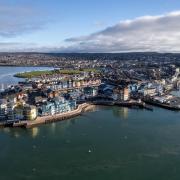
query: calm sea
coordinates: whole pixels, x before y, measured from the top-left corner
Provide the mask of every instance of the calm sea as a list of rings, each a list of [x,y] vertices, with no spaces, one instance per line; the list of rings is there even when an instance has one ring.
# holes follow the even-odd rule
[[[0,180],[10,180],[14,179],[21,180],[83,180],[180,180],[180,113],[159,108],[154,108],[153,112],[145,110],[130,109],[115,107],[111,108],[105,107],[96,107],[92,112],[86,113],[76,118],[66,121],[45,125],[31,129],[0,129]]]
[[[0,84],[4,84],[5,86],[11,84],[17,84],[19,80],[20,81],[24,80],[22,79],[18,79],[20,78],[13,77],[14,74],[22,72],[34,71],[39,70],[48,70],[53,68],[43,67],[15,67],[3,66],[1,67],[0,65]]]

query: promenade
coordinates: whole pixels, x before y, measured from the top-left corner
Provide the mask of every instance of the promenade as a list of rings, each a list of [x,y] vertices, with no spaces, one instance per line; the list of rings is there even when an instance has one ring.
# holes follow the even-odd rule
[[[19,124],[14,124],[14,126],[22,126],[22,123],[25,128],[31,128],[35,126],[41,125],[42,124],[46,124],[50,123],[64,120],[78,116],[83,112],[86,111],[86,108],[90,109],[90,106],[94,106],[87,103],[85,103],[80,105],[79,105],[77,109],[70,112],[63,113],[49,116],[39,117],[34,121],[28,121],[22,122]]]
[[[5,122],[0,124],[1,127],[7,127],[5,126],[12,127],[17,127],[28,128],[32,128],[43,124],[47,124],[60,121],[66,120],[80,115],[84,112],[88,111],[92,108],[97,105],[114,106],[127,107],[131,108],[135,107],[142,108],[149,110],[153,110],[152,108],[147,106],[143,103],[133,102],[119,102],[101,101],[95,101],[97,102],[85,103],[84,103],[78,106],[77,109],[74,110],[69,112],[58,114],[46,116],[41,117],[37,117],[37,119],[33,121],[28,121],[10,122]]]

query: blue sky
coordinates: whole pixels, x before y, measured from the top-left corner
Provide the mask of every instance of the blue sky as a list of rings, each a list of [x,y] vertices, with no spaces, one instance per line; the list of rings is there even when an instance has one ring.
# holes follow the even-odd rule
[[[53,49],[61,51],[85,51],[89,52],[88,45],[93,46],[90,43],[86,44],[87,40],[88,41],[99,42],[100,40],[95,37],[91,39],[90,38],[92,34],[100,32],[110,27],[115,27],[119,23],[128,20],[132,21],[137,18],[147,16],[155,17],[161,15],[164,17],[169,16],[168,13],[177,12],[177,16],[179,16],[180,4],[180,0],[0,0],[0,21],[1,25],[0,30],[0,46],[2,50],[9,51],[13,50],[16,51],[26,50],[39,50],[46,49],[52,51]],[[111,52],[116,51],[120,52],[121,48],[117,49],[110,48],[109,50],[106,48],[102,48],[98,51],[107,51]],[[81,37],[78,41],[64,41],[67,39],[74,38],[76,39],[83,36],[87,38],[85,43]],[[132,43],[130,49],[122,48],[123,51],[128,51],[133,50]],[[118,37],[121,41],[124,34],[122,33]],[[146,50],[139,47],[139,49],[134,48],[134,50]],[[175,27],[177,31],[179,30],[174,24],[172,33]],[[155,31],[147,33],[156,34]],[[82,44],[87,45],[82,48]],[[94,51],[92,47],[90,51]],[[173,49],[171,50],[177,51],[177,49]],[[178,23],[178,18],[175,19]],[[130,36],[133,35],[130,31]],[[148,25],[151,26],[152,22]],[[154,39],[150,40],[154,42]]]

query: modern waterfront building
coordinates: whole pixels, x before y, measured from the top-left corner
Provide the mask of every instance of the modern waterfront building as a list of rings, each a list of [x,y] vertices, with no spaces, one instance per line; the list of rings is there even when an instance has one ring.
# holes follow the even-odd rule
[[[12,121],[16,119],[15,118],[14,110],[16,106],[17,105],[13,102],[8,102],[7,105],[7,119],[8,121]]]
[[[124,101],[128,101],[129,99],[129,91],[128,87],[127,87],[123,89],[123,99]]]
[[[97,89],[96,89],[93,87],[85,87],[83,90],[84,95],[88,97],[93,97],[97,95]]]
[[[26,104],[27,105],[20,104],[22,105],[15,104],[17,103],[9,102],[3,102],[5,103],[0,103],[0,118],[1,122],[3,120],[9,121],[30,120],[35,120],[37,116],[37,111],[35,106],[31,106]]]
[[[38,114],[37,115],[37,110],[36,106],[29,105],[25,105],[23,111],[24,119],[27,120],[31,121],[36,119]]]
[[[5,99],[1,99],[0,102],[0,120],[5,120],[6,119],[7,111],[7,101]]]
[[[15,120],[24,120],[24,107],[21,105],[17,106],[14,108],[14,116]]]
[[[39,105],[38,109],[38,113],[40,116],[53,115],[62,113],[71,111],[75,109],[76,109],[76,101],[72,100],[65,100],[65,98],[61,97],[57,97],[55,98],[50,101],[45,102],[40,105]]]

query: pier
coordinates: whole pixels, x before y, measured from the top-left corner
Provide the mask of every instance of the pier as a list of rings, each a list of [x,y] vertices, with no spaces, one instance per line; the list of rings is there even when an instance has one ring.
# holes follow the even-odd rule
[[[132,101],[123,102],[117,101],[95,101],[93,102],[92,103],[92,104],[97,105],[112,106],[126,107],[131,108],[139,108],[148,110],[153,111],[153,108],[142,102]]]
[[[148,104],[152,105],[166,109],[174,111],[180,111],[180,107],[170,105],[157,102],[152,100],[144,99],[143,100],[144,102]]]

